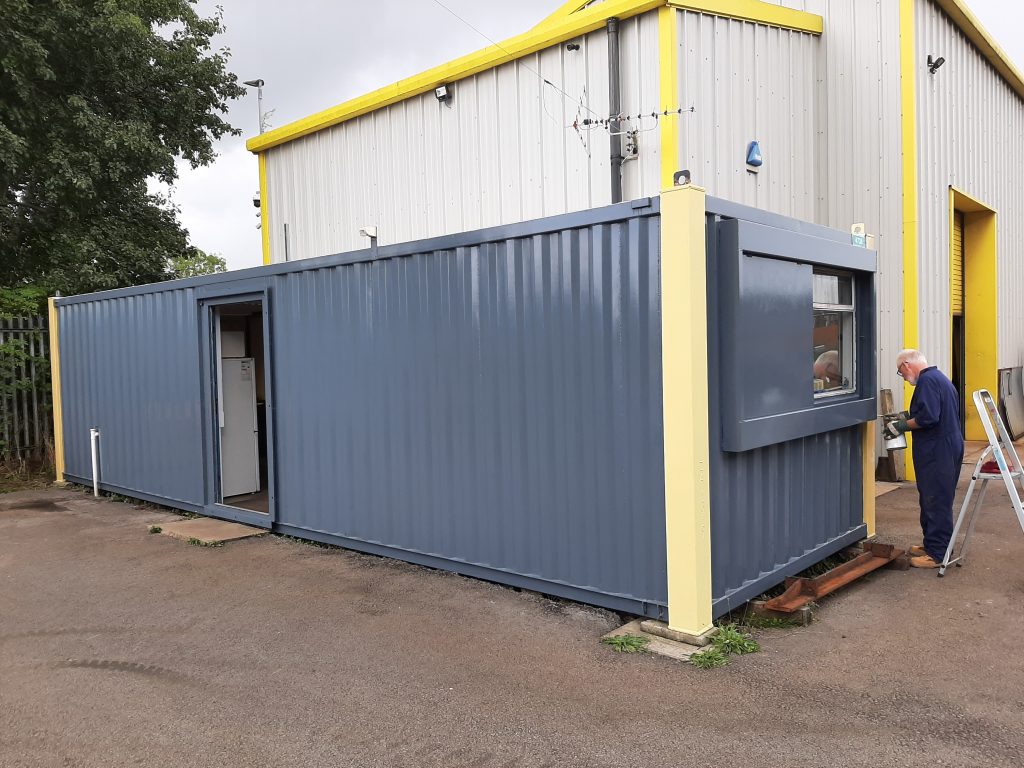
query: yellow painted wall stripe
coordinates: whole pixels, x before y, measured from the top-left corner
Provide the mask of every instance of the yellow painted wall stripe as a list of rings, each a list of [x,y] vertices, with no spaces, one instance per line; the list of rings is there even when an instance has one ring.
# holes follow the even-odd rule
[[[659,9],[658,23],[659,27],[659,59],[660,65],[659,100],[660,110],[678,109],[680,97],[678,35],[678,11],[670,6]],[[680,116],[671,116],[660,119],[660,147],[661,189],[670,189],[673,185],[673,174],[679,169]]]
[[[916,60],[914,0],[899,0],[900,26],[901,133],[902,157],[903,277],[903,345],[907,348],[916,348],[919,342],[918,273],[918,175],[916,81],[917,64]],[[906,456],[906,470],[908,479],[916,479],[910,446],[913,437],[909,435]],[[908,408],[914,388],[904,383],[904,409]]]
[[[661,280],[663,391],[664,464],[669,626],[673,629],[693,635],[701,635],[712,627],[708,388],[705,211],[705,192],[700,187],[676,187],[661,194]]]
[[[270,229],[267,174],[265,152],[258,155],[259,161],[260,213],[263,263],[266,265],[272,263],[270,240]]]
[[[522,34],[455,60],[289,124],[249,139],[246,146],[251,152],[260,152],[434,89],[439,85],[459,80],[579,36],[602,28],[609,17],[628,18],[668,5],[673,7],[746,20],[819,34],[823,28],[823,17],[786,8],[759,0],[698,0],[694,2],[678,2],[674,0],[607,0],[601,3],[553,18]],[[565,10],[565,5],[554,16]]]
[[[55,298],[50,297],[48,301],[49,343],[51,370],[52,410],[54,429],[54,453],[56,482],[60,484],[64,483],[65,463],[62,406],[62,400],[58,313],[56,307]]]

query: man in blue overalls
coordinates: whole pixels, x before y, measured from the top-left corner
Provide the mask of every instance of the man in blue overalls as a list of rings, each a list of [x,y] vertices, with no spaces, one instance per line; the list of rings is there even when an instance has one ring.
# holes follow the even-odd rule
[[[911,547],[911,565],[920,568],[937,568],[943,560],[953,529],[952,507],[964,453],[964,444],[961,432],[959,394],[949,379],[934,366],[929,366],[923,354],[917,350],[909,349],[900,352],[897,358],[897,373],[915,388],[909,411],[902,413],[900,419],[886,426],[888,437],[911,430],[913,434],[913,461],[916,472],[921,511],[920,520],[923,533],[923,545]]]

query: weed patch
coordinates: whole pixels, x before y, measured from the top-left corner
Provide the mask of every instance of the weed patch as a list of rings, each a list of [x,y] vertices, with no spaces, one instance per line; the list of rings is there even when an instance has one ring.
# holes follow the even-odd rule
[[[650,639],[646,637],[630,634],[607,637],[602,639],[602,643],[611,646],[616,652],[629,653],[637,653],[646,652],[646,647],[650,643]]]
[[[223,547],[225,542],[219,541],[211,541],[207,542],[195,537],[188,537],[187,543],[193,546],[213,548],[218,547]]]
[[[691,664],[701,669],[711,669],[723,667],[728,664],[728,656],[715,646],[711,645],[705,649],[692,655],[689,660]]]
[[[712,645],[725,655],[742,655],[760,651],[760,645],[748,634],[744,633],[734,624],[723,624],[712,638]]]
[[[162,532],[162,527],[157,525],[151,525],[149,528],[149,534],[158,534]]]

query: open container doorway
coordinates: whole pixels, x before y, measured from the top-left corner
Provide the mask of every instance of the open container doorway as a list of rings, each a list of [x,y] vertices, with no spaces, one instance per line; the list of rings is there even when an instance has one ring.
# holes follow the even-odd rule
[[[206,378],[209,413],[208,496],[214,503],[207,509],[208,514],[270,528],[273,521],[273,491],[269,409],[267,316],[263,295],[214,299],[203,302],[209,331],[207,348],[208,374]]]

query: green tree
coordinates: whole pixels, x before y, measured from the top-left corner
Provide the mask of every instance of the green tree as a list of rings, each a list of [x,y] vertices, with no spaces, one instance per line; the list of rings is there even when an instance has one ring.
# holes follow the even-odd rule
[[[224,120],[228,102],[245,92],[227,68],[228,49],[213,50],[213,38],[223,31],[221,11],[211,18],[200,18],[189,0],[0,0],[0,287],[32,285],[67,294],[156,281],[175,275],[170,260],[190,256],[187,233],[180,225],[175,207],[162,197],[147,193],[147,179],[154,177],[171,184],[176,178],[175,160],[182,159],[195,167],[209,164],[215,157],[214,142],[223,136],[239,133]]]
[[[172,258],[170,264],[171,273],[174,278],[185,278],[227,272],[225,259],[218,254],[208,254],[197,248],[189,246],[186,254]]]

